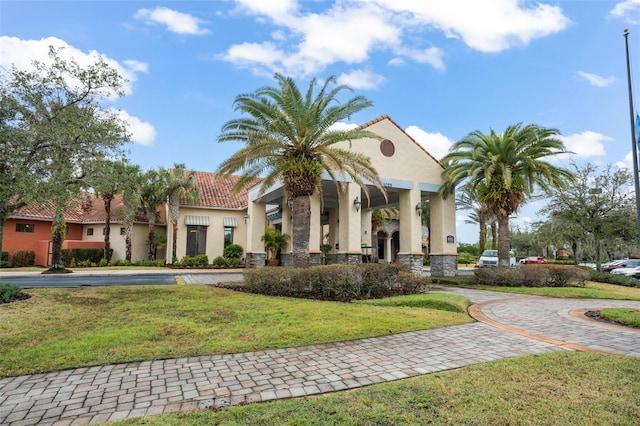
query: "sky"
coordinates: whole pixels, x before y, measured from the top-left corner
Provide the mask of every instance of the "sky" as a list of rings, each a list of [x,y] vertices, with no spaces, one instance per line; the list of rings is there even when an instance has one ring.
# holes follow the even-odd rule
[[[513,123],[534,124],[557,129],[571,154],[553,161],[565,167],[572,162],[632,168],[630,116],[623,29],[628,28],[632,83],[637,107],[640,91],[640,0],[541,1],[495,0],[375,0],[309,1],[285,0],[111,1],[89,0],[64,1],[2,0],[0,4],[0,66],[29,68],[33,60],[47,61],[48,46],[64,47],[63,52],[82,64],[92,63],[99,54],[128,79],[124,98],[108,100],[110,108],[118,109],[132,134],[129,159],[145,169],[183,163],[191,170],[212,171],[241,146],[233,142],[217,143],[223,123],[240,115],[232,109],[235,96],[274,84],[275,71],[293,78],[305,90],[314,77],[321,83],[331,75],[354,90],[348,96],[363,95],[375,105],[351,117],[349,124],[363,124],[386,113],[430,153],[440,160],[452,144],[475,130],[500,132]],[[530,201],[511,222],[527,230],[545,201]],[[457,211],[458,242],[477,243],[477,227],[465,223],[467,212]]]

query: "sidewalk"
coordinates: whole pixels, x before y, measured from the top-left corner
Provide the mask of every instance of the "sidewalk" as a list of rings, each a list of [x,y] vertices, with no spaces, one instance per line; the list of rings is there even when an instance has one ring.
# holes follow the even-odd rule
[[[625,306],[640,308],[640,302],[592,300],[553,299],[455,288],[442,288],[446,292],[463,294],[479,304],[479,312],[497,326],[479,322],[465,325],[329,344],[237,354],[185,358],[83,368],[58,372],[0,379],[0,424],[11,426],[45,424],[62,425],[94,423],[166,413],[303,396],[349,389],[467,366],[473,364],[523,355],[580,348],[640,356],[640,333],[621,329],[613,330],[596,323],[580,321],[570,316],[569,312],[576,309],[610,306]]]

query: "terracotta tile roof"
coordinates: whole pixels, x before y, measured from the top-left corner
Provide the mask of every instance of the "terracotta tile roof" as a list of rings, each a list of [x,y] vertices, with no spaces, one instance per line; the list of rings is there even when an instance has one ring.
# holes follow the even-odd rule
[[[248,196],[247,187],[236,193],[233,190],[234,185],[237,183],[240,177],[236,175],[230,175],[224,178],[222,175],[210,172],[196,172],[196,186],[200,191],[200,201],[188,205],[193,206],[212,208],[243,209],[247,207],[248,203]],[[251,183],[248,187],[253,185],[260,180],[258,178],[255,182]]]
[[[87,193],[76,200],[65,210],[64,215],[66,221],[70,223],[86,223],[105,222],[104,200],[93,193]],[[54,207],[52,202],[36,203],[23,207],[10,216],[14,218],[51,221],[55,212]],[[111,221],[115,223],[123,220],[122,212],[123,204],[123,199],[122,195],[116,195],[113,200],[111,206]],[[166,224],[166,214],[165,209],[162,205],[158,210],[160,214],[157,224]],[[137,222],[147,222],[145,215],[139,214],[135,220]]]

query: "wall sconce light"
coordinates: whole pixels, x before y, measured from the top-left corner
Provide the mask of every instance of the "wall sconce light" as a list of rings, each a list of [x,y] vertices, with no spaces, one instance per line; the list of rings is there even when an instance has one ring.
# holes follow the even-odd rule
[[[289,208],[292,208],[293,206],[293,197],[289,197],[287,200],[287,204]]]
[[[360,210],[361,204],[361,200],[360,202],[359,197],[356,197],[353,203],[356,211],[358,212]]]
[[[418,216],[421,216],[423,210],[422,207],[421,203],[417,203],[415,209]]]
[[[248,214],[245,214],[243,218],[244,220],[244,222],[245,224],[249,222],[248,221],[250,217]]]

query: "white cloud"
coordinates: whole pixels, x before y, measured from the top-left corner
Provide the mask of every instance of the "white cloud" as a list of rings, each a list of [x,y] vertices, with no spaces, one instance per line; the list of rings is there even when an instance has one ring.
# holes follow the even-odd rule
[[[489,2],[462,0],[449,0],[445,2],[427,1],[367,0],[404,16],[409,16],[415,26],[426,25],[441,30],[447,37],[460,39],[471,48],[484,52],[498,52],[515,46],[526,45],[534,39],[546,36],[562,30],[571,22],[563,13],[561,7],[533,2],[528,8],[521,0],[496,0]]]
[[[417,126],[409,126],[404,130],[428,152],[434,157],[439,160],[446,155],[453,142],[451,139],[440,133],[430,133],[423,130]]]
[[[602,156],[606,156],[605,143],[614,140],[610,137],[593,131],[585,131],[585,132],[564,136],[559,136],[559,139],[563,141],[568,151],[573,152],[578,158],[582,158]]]
[[[498,52],[516,46],[528,45],[532,40],[563,30],[570,22],[560,7],[538,3],[526,5],[520,0],[497,0],[490,2],[452,0],[445,2],[427,1],[369,0],[344,0],[335,2],[331,7],[320,12],[310,12],[298,7],[297,0],[280,0],[266,2],[262,0],[236,0],[237,10],[256,17],[259,22],[269,20],[279,28],[271,34],[274,44],[259,42],[250,45],[270,48],[243,50],[244,55],[237,56],[238,47],[246,47],[247,43],[231,46],[222,58],[237,65],[251,69],[254,73],[267,74],[277,71],[296,77],[304,77],[316,74],[334,63],[360,64],[368,61],[374,51],[391,53],[390,65],[398,65],[407,60],[429,65],[439,70],[444,70],[443,51],[428,40],[429,31],[438,30],[447,37],[460,39],[470,47],[483,52]],[[415,37],[416,32],[426,36]]]
[[[618,161],[615,163],[616,167],[620,168],[621,169],[633,170],[633,155],[631,151],[624,157],[623,161]]]
[[[598,87],[605,87],[613,83],[616,79],[612,76],[608,77],[603,77],[595,74],[589,73],[582,71],[578,71],[577,74],[581,77],[588,81],[592,85]]]
[[[329,130],[343,131],[344,130],[350,130],[354,129],[358,127],[358,124],[353,123],[337,122],[330,126]]]
[[[133,60],[124,61],[124,65],[94,50],[84,52],[55,37],[49,37],[38,40],[24,40],[14,37],[0,36],[0,65],[9,69],[13,65],[22,70],[34,70],[32,61],[36,60],[46,64],[51,64],[48,54],[50,45],[61,49],[60,56],[66,60],[74,59],[83,68],[95,63],[100,56],[110,66],[114,68],[121,76],[128,80],[123,87],[124,92],[128,95],[132,93],[132,84],[137,78],[136,73],[141,71],[146,72],[147,67],[145,63]]]
[[[127,111],[121,110],[113,110],[123,122],[125,122],[127,130],[131,135],[131,140],[135,143],[146,146],[151,146],[156,138],[156,130],[150,123],[144,122],[138,117],[130,115]]]
[[[165,25],[167,30],[178,34],[195,35],[201,35],[209,33],[209,30],[200,26],[206,22],[189,14],[180,12],[164,7],[157,7],[154,9],[139,9],[134,16],[134,18],[143,20],[150,25],[155,23]]]
[[[372,71],[357,70],[347,74],[343,73],[339,75],[337,79],[338,84],[345,84],[354,89],[377,89],[385,80],[383,76],[370,72]]]
[[[614,8],[610,12],[611,17],[624,19],[626,23],[633,24],[637,24],[640,17],[640,0],[626,0],[616,4]]]

